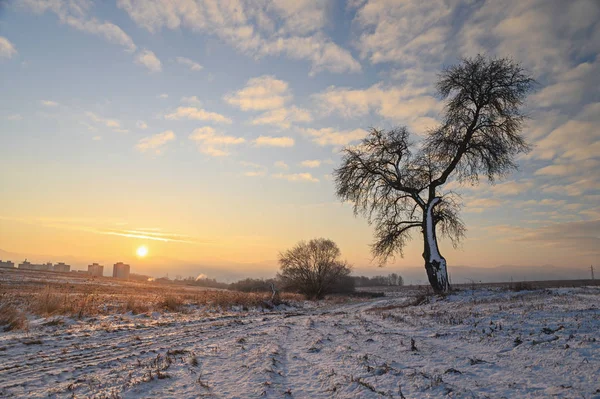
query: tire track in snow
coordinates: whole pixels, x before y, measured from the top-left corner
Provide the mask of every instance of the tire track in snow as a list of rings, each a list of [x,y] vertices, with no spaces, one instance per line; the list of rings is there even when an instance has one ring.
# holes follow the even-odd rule
[[[60,352],[60,356],[50,360],[29,361],[21,367],[6,367],[0,371],[0,384],[5,390],[21,386],[26,386],[29,381],[40,379],[44,376],[54,377],[63,374],[65,365],[69,368],[72,381],[85,374],[86,369],[105,366],[130,360],[153,357],[157,352],[179,349],[203,342],[209,344],[214,340],[223,339],[224,335],[222,330],[226,330],[227,336],[241,332],[246,334],[250,331],[277,323],[281,317],[280,313],[275,315],[254,317],[242,325],[236,322],[215,325],[214,320],[207,325],[205,320],[192,323],[187,328],[183,329],[179,326],[173,326],[166,330],[162,327],[156,327],[146,333],[139,343],[131,346],[133,331],[119,331],[124,335],[119,338],[108,336],[102,337],[102,344],[94,343],[83,349],[64,348],[53,352],[55,356]],[[52,345],[52,340],[42,345],[42,347]],[[193,327],[202,327],[203,323],[206,328],[197,330]]]

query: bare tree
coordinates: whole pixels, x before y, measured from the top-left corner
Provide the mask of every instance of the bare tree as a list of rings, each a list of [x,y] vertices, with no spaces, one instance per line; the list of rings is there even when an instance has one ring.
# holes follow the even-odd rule
[[[286,288],[295,290],[303,294],[310,299],[320,299],[330,292],[339,282],[350,274],[351,270],[347,264],[340,259],[341,253],[337,245],[329,239],[319,238],[308,242],[302,241],[290,250],[280,254],[279,261],[281,269],[278,277]]]
[[[446,292],[450,289],[445,259],[439,252],[436,231],[449,238],[455,246],[465,233],[465,227],[458,215],[461,207],[460,197],[449,191],[442,192],[443,185],[452,177],[461,182],[477,183],[481,174],[493,182],[517,167],[513,159],[518,153],[527,152],[530,148],[520,133],[524,117],[520,109],[527,94],[535,82],[520,66],[509,59],[490,59],[480,56],[463,59],[461,63],[444,69],[438,76],[437,92],[446,102],[444,117],[440,126],[428,132],[423,140],[413,142],[407,129],[403,127],[387,131],[372,128],[367,136],[358,146],[345,148],[341,166],[334,173],[338,197],[342,200],[353,202],[355,214],[364,214],[375,227],[375,238],[371,252],[383,264],[396,253],[401,254],[414,228],[420,229],[424,239],[424,260],[429,282],[436,292]]]

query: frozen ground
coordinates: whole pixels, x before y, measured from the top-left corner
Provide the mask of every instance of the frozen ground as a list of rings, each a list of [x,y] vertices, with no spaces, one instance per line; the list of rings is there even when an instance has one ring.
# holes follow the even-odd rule
[[[29,332],[0,332],[0,397],[189,398],[207,397],[226,398],[331,398],[442,398],[600,398],[600,289],[596,287],[514,292],[495,290],[462,291],[445,299],[417,305],[412,297],[397,297],[361,302],[282,309],[276,312],[240,311],[209,313],[197,309],[189,314],[171,313],[142,315],[104,316],[81,320],[59,318],[31,320]]]

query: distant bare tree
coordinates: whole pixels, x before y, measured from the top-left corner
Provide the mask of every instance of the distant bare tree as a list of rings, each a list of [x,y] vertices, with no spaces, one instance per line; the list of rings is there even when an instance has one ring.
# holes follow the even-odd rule
[[[286,288],[295,290],[303,294],[310,299],[321,299],[327,294],[342,280],[350,274],[351,269],[341,258],[341,253],[337,245],[329,239],[319,238],[308,242],[302,241],[290,250],[280,254],[279,261],[281,269],[278,277]]]
[[[364,214],[375,227],[375,238],[371,252],[383,264],[396,253],[403,255],[403,248],[410,239],[413,228],[421,229],[424,239],[424,260],[429,282],[436,292],[446,292],[450,289],[445,259],[438,249],[436,229],[456,246],[465,233],[465,227],[458,215],[462,204],[453,192],[443,192],[442,187],[452,175],[459,182],[477,183],[480,175],[485,175],[491,183],[517,167],[513,159],[518,153],[527,152],[530,148],[520,133],[524,117],[520,109],[534,81],[519,65],[508,59],[489,59],[480,55],[443,70],[438,78],[437,91],[446,102],[444,117],[441,126],[428,132],[425,138],[417,143],[413,142],[407,129],[402,127],[388,131],[372,128],[367,136],[358,146],[345,148],[341,166],[334,173],[338,197],[342,200],[353,202],[355,214]]]
[[[404,285],[403,277],[395,273],[392,273],[388,275],[388,277],[389,285],[396,286],[400,286]]]

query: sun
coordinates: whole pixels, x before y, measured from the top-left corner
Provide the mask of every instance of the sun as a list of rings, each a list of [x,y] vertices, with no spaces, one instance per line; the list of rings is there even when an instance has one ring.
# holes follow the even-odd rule
[[[148,248],[145,246],[142,246],[138,247],[136,252],[139,257],[145,257],[148,253]]]

